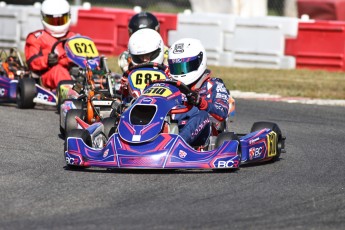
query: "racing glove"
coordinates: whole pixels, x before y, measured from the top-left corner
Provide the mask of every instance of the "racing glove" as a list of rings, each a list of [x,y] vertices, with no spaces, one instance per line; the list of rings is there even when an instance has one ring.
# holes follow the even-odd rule
[[[208,106],[208,102],[204,99],[206,98],[201,97],[198,92],[194,91],[192,91],[192,92],[187,95],[186,94],[188,104],[198,107],[201,110],[207,110]]]
[[[58,62],[58,55],[54,53],[50,53],[48,56],[48,66],[51,67],[55,66]]]
[[[186,95],[188,104],[195,106],[197,106],[198,107],[200,103],[201,99],[201,98],[198,92],[194,91],[191,92]]]

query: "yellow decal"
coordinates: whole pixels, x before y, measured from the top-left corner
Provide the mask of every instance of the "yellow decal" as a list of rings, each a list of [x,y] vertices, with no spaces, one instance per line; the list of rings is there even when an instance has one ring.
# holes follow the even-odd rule
[[[158,96],[167,97],[171,95],[172,93],[170,89],[166,87],[152,87],[150,88],[144,92],[144,95],[151,96]]]
[[[166,75],[163,73],[158,71],[150,70],[140,70],[133,72],[130,77],[130,79],[134,87],[138,89],[143,90],[146,86],[147,84],[151,84],[153,81],[158,80],[164,80],[166,79]]]
[[[93,41],[89,39],[85,38],[77,38],[69,40],[67,45],[69,46],[73,54],[77,56],[84,57],[94,58],[99,56],[98,51]]]
[[[71,87],[69,86],[61,85],[60,88],[60,98],[65,99],[66,99],[69,91]]]
[[[277,134],[273,131],[271,131],[267,136],[267,152],[268,157],[273,157],[277,155]]]

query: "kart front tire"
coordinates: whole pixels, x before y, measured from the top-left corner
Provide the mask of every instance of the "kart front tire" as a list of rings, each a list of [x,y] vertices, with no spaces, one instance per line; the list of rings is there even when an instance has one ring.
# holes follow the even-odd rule
[[[75,85],[73,84],[77,81],[73,80],[63,80],[59,82],[56,89],[57,103],[57,111],[60,111],[60,107],[62,103],[62,101],[66,98],[62,98],[61,92],[60,92],[62,84],[63,85]]]
[[[64,129],[65,134],[74,129],[77,129],[78,125],[75,117],[79,117],[80,119],[84,120],[85,115],[85,111],[82,109],[72,109],[67,112],[65,120],[65,131]]]
[[[272,122],[260,121],[261,122],[256,122],[252,125],[251,132],[253,132],[261,130],[266,128],[270,129],[276,133],[278,137],[278,139],[276,148],[277,155],[273,157],[271,161],[275,161],[279,160],[282,150],[283,148],[284,150],[284,142],[281,130],[277,124]]]
[[[117,123],[117,118],[113,117],[107,117],[102,120],[102,123],[104,127],[104,133],[107,139],[113,134],[114,134],[117,128],[116,121]]]
[[[64,99],[64,103],[66,101],[72,101],[76,108],[76,109],[80,109],[82,110],[84,106],[84,102],[82,100],[74,99],[66,99],[65,101]],[[60,132],[63,136],[65,133],[65,127],[62,126],[61,121],[63,119],[64,119],[62,114],[61,107],[60,108],[59,112],[60,120],[59,118],[60,122]]]
[[[16,98],[17,103],[17,107],[21,109],[27,109],[34,108],[35,104],[33,101],[36,96],[37,93],[36,84],[35,80],[31,78],[22,78],[24,79],[20,79],[17,86]]]
[[[87,146],[92,147],[92,142],[90,134],[87,130],[81,129],[73,129],[66,133],[66,139],[64,145],[64,151],[67,151],[67,138],[72,137],[77,138],[81,138]],[[85,166],[71,165],[70,165],[66,163],[66,168],[71,170],[87,168]]]

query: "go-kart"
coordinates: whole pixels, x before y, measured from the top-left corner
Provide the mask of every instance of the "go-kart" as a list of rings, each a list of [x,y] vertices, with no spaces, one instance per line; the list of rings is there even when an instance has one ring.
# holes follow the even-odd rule
[[[39,79],[34,76],[33,74],[24,63],[19,52],[16,48],[0,48],[0,103],[16,103],[18,107],[24,109],[29,108],[33,108],[35,104],[54,105],[56,104],[56,98],[54,93],[47,89],[43,87],[39,84]]]
[[[60,107],[61,102],[65,99],[77,98],[79,95],[76,91],[72,90],[76,76],[79,72],[80,68],[85,68],[86,62],[91,69],[97,69],[100,63],[98,53],[93,42],[90,38],[78,35],[73,37],[59,40],[52,46],[51,53],[54,53],[55,49],[60,43],[64,43],[64,48],[66,51],[67,56],[74,64],[70,66],[69,70],[71,75],[71,80],[66,80],[59,82],[56,90],[51,90],[44,87],[40,84],[40,76],[28,70],[28,68],[22,60],[19,52],[15,48],[9,49],[5,48],[1,49],[0,87],[0,98],[1,102],[16,103],[19,108],[34,108],[36,104],[48,105]]]
[[[77,100],[65,100],[61,107],[60,120],[60,131],[62,135],[78,127],[77,117],[89,124],[102,120],[108,117],[113,113],[120,114],[122,110],[130,106],[133,100],[137,99],[147,84],[149,84],[156,80],[167,78],[165,72],[166,68],[164,65],[155,63],[146,63],[134,66],[124,73],[122,80],[127,78],[126,83],[121,83],[121,75],[111,75],[105,62],[101,62],[106,70],[107,88],[94,87],[94,81],[92,77],[92,71],[85,71],[88,73],[81,79],[84,79],[81,88],[85,89],[81,95]],[[125,99],[121,96],[125,93],[121,92],[124,88],[128,89],[128,93],[130,96]]]
[[[60,130],[61,134],[64,134],[70,130],[78,127],[77,126],[76,117],[79,117],[89,124],[99,121],[103,118],[109,116],[112,110],[111,106],[116,99],[120,100],[120,96],[116,92],[117,83],[120,76],[112,73],[108,68],[105,57],[100,57],[94,43],[91,39],[84,37],[75,37],[66,41],[65,45],[66,49],[66,53],[70,60],[71,60],[79,66],[74,71],[75,81],[62,81],[58,88],[59,102],[60,124]],[[72,90],[78,97],[70,97]],[[71,89],[69,84],[73,84]],[[80,45],[85,44],[85,46]]]
[[[178,125],[171,118],[171,114],[183,113],[191,109],[191,105],[186,105],[185,95],[190,94],[190,89],[179,81],[164,80],[155,82],[147,87],[129,108],[121,114],[120,119],[116,128],[115,121],[103,123],[99,122],[89,125],[77,118],[78,123],[82,129],[74,129],[69,132],[66,138],[64,155],[68,168],[102,167],[107,168],[150,169],[218,169],[222,168],[237,169],[242,164],[247,164],[257,162],[278,160],[281,153],[285,151],[285,138],[277,124],[269,122],[258,122],[254,124],[249,134],[236,134],[232,132],[212,132],[209,145],[200,149],[196,146],[191,146],[185,142],[179,134]],[[110,117],[108,120],[114,119]]]

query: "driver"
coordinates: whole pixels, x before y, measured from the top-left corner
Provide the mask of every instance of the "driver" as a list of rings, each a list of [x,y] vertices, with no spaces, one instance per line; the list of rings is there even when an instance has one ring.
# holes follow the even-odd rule
[[[55,43],[61,39],[71,37],[75,35],[74,33],[69,31],[71,21],[70,12],[70,4],[65,0],[45,0],[41,6],[41,10],[42,22],[44,29],[35,31],[29,34],[26,39],[25,50],[25,55],[28,66],[32,72],[40,76],[42,85],[50,89],[56,89],[56,88],[60,80],[71,80],[71,79],[68,69],[70,63],[71,63],[67,57],[62,43],[59,44],[52,53],[51,49]]]
[[[143,29],[151,29],[156,31],[160,34],[160,24],[157,18],[152,13],[148,12],[140,12],[140,13],[133,15],[130,20],[128,26],[128,33],[130,38],[136,31]],[[122,71],[123,72],[127,71],[129,66],[128,66],[131,61],[128,51],[124,51],[123,53],[119,55],[118,63]],[[166,64],[167,65],[168,47],[164,46],[164,64]]]
[[[229,94],[223,82],[220,78],[211,78],[211,71],[207,67],[207,57],[205,49],[199,40],[190,38],[185,38],[177,41],[169,48],[168,60],[170,72],[170,76],[174,79],[182,82],[189,87],[193,91],[187,97],[188,104],[195,105],[189,112],[182,114],[174,114],[172,118],[178,121],[180,135],[190,146],[200,146],[207,145],[208,140],[211,131],[209,114],[219,121],[223,121],[227,118],[229,110]]]
[[[137,31],[129,38],[128,47],[128,52],[131,57],[129,64],[129,68],[123,75],[121,79],[121,86],[119,92],[122,96],[122,102],[124,105],[122,109],[120,106],[120,111],[117,111],[117,108],[113,108],[113,111],[120,114],[122,110],[127,108],[131,103],[135,99],[139,96],[137,92],[132,92],[128,85],[128,76],[132,70],[131,68],[136,66],[136,67],[140,68],[140,66],[148,63],[152,63],[155,65],[161,64],[165,67],[164,71],[167,77],[169,75],[169,71],[168,66],[164,65],[164,45],[163,40],[160,34],[156,31],[151,29],[145,28]],[[114,116],[113,112],[111,116]],[[118,107],[118,105],[115,106]]]
[[[125,96],[133,96],[128,93],[127,82],[127,78],[125,75],[129,73],[132,67],[139,65],[142,65],[146,63],[153,63],[160,64],[164,65],[164,45],[163,40],[160,34],[154,30],[146,28],[147,29],[141,29],[134,33],[130,38],[128,44],[128,52],[130,55],[129,70],[126,71],[122,79],[124,89],[123,94]],[[165,71],[165,75],[169,76],[169,70],[166,65]]]

